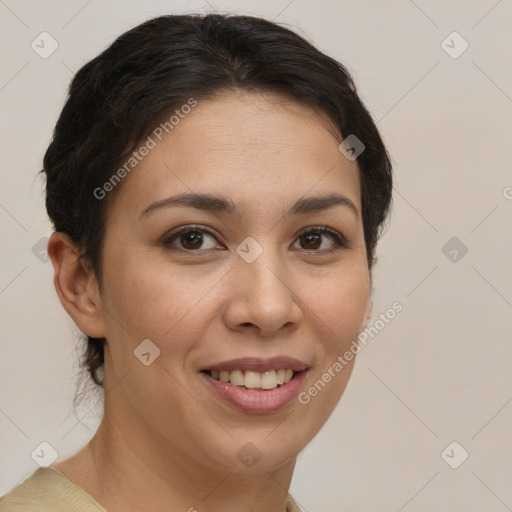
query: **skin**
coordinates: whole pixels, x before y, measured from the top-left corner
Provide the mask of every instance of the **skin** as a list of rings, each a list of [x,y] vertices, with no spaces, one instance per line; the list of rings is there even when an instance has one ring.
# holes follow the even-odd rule
[[[77,250],[64,233],[53,233],[48,250],[55,269],[55,285],[62,304],[84,334],[105,339],[105,410],[99,429],[89,444],[71,458],[52,465],[73,480],[111,512],[174,510],[241,512],[283,512],[297,455],[323,426],[344,392],[354,364],[354,359],[306,406],[295,400],[280,410],[265,414],[246,414],[227,405],[209,390],[198,372],[208,364],[234,358],[285,355],[305,361],[310,369],[300,391],[306,391],[350,346],[366,323],[370,308],[370,280],[361,216],[359,172],[356,161],[351,162],[338,151],[340,139],[324,117],[306,106],[273,94],[235,93],[201,101],[127,176],[109,206],[103,255],[102,284],[76,260]],[[208,212],[189,207],[161,208],[141,217],[141,212],[151,204],[177,193],[208,193],[233,199],[239,209],[239,214]],[[287,217],[282,215],[300,198],[335,193],[343,194],[356,206],[357,214],[341,204],[322,211]],[[184,249],[179,237],[169,246],[161,242],[165,234],[187,224],[199,224],[214,235],[203,234],[204,244],[194,251]],[[321,235],[317,245],[300,236],[305,227],[328,226],[345,236],[350,246],[328,253],[337,245],[328,234]],[[162,351],[150,366],[144,366],[132,351],[148,337]],[[263,253],[249,265],[234,250],[249,235],[263,247]],[[255,445],[263,456],[249,469],[236,454],[248,441]]]

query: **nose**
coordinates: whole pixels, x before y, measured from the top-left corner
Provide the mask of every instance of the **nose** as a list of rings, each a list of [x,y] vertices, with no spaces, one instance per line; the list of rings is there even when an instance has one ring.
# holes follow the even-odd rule
[[[277,256],[270,256],[266,250],[255,261],[248,263],[241,258],[235,262],[235,267],[231,273],[230,291],[224,311],[224,321],[229,329],[239,331],[252,331],[264,337],[269,337],[293,330],[297,328],[303,316],[300,299],[292,281],[291,274],[279,260]]]

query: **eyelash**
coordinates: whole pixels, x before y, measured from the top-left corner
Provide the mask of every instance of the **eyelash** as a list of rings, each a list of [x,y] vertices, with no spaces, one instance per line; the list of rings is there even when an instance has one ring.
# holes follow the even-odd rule
[[[349,247],[349,245],[345,237],[338,232],[326,226],[311,226],[301,232],[297,235],[297,239],[305,235],[314,234],[329,235],[336,245],[333,249],[313,250],[303,249],[303,251],[311,254],[316,253],[324,254],[327,253],[334,253]],[[183,234],[188,232],[197,231],[202,234],[206,234],[217,240],[216,236],[208,230],[199,225],[188,225],[170,233],[163,238],[161,244],[163,246],[168,250],[173,251],[183,252],[191,254],[196,253],[205,253],[214,249],[206,249],[191,250],[172,247],[171,244]]]

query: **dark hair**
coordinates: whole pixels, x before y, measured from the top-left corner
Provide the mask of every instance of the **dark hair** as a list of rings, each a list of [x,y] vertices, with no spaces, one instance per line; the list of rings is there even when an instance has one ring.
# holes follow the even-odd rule
[[[205,15],[169,15],[152,19],[124,33],[98,56],[83,66],[72,80],[66,102],[54,130],[53,139],[44,156],[43,170],[46,174],[46,208],[56,231],[67,233],[80,251],[80,256],[95,274],[101,287],[101,258],[106,209],[119,189],[120,184],[103,200],[98,200],[93,191],[103,186],[163,115],[187,103],[191,97],[199,100],[236,90],[279,93],[316,109],[325,114],[344,137],[354,134],[366,147],[357,160],[360,171],[362,214],[365,241],[370,271],[375,261],[375,247],[391,203],[392,187],[391,163],[377,128],[359,97],[350,74],[342,65],[287,28],[257,17],[209,14]],[[103,339],[88,338],[82,365],[97,385],[104,386],[99,374],[104,362]]]

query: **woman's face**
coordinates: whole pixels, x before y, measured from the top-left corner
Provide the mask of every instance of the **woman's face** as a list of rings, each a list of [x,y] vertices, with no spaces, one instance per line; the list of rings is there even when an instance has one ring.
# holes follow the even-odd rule
[[[371,288],[362,225],[358,163],[345,158],[324,119],[306,106],[269,94],[233,94],[198,103],[161,141],[153,135],[156,144],[129,174],[109,207],[103,253],[102,323],[107,343],[105,356],[106,390],[105,412],[131,442],[160,447],[159,454],[181,453],[210,468],[240,472],[267,471],[293,459],[322,427],[346,388],[354,360],[344,362],[342,371],[333,371],[333,366],[353,344],[365,321]],[[331,374],[313,392],[307,392],[326,372]],[[338,201],[322,202],[323,197],[339,195]],[[276,385],[289,377],[292,369],[294,378],[283,385]],[[192,194],[212,197],[192,199]],[[183,195],[181,202],[170,200]]]

